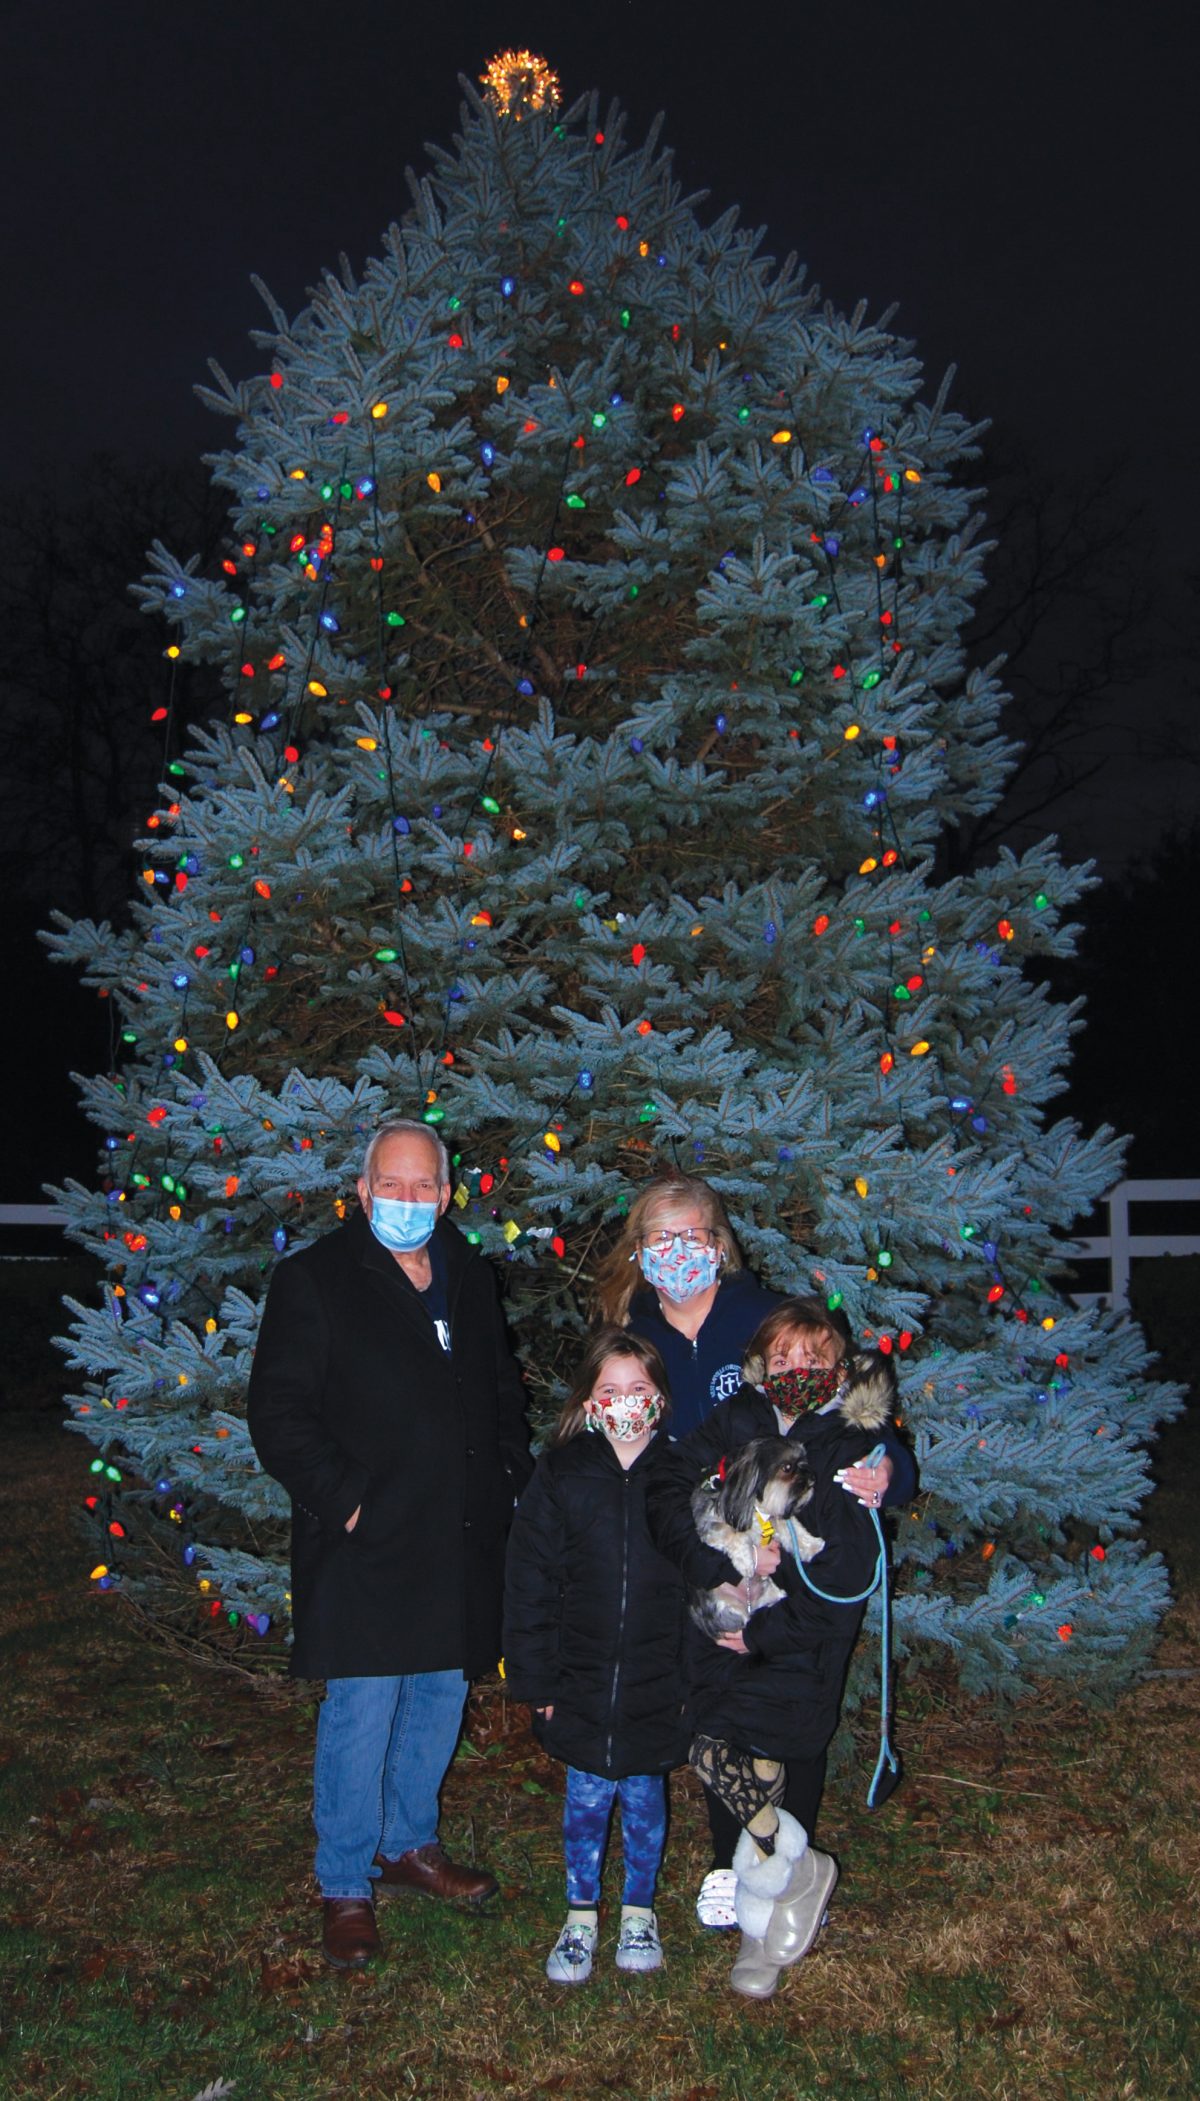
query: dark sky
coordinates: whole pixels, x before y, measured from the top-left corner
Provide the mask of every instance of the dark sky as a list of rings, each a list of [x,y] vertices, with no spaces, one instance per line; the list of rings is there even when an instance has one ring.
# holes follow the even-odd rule
[[[212,354],[237,377],[261,363],[246,334],[265,317],[248,279],[256,270],[289,310],[342,249],[359,265],[407,202],[403,168],[455,129],[459,71],[475,76],[504,43],[528,43],[558,66],[568,99],[591,86],[626,105],[635,137],[662,108],[683,184],[769,228],[773,253],[795,249],[837,305],[899,306],[898,326],[915,338],[932,380],[957,363],[956,405],[993,418],[1005,440],[1026,448],[1060,485],[1120,458],[1122,500],[1148,505],[1163,565],[1177,573],[1200,564],[1191,493],[1192,368],[1196,330],[1194,272],[1183,270],[1184,202],[1195,194],[1190,51],[1159,9],[1134,10],[1102,0],[1020,0],[988,10],[942,0],[847,0],[817,8],[799,0],[708,10],[667,0],[617,0],[588,12],[477,1],[420,10],[381,0],[195,7],[127,0],[105,8],[54,0],[10,28],[5,118],[8,322],[1,346],[6,417],[0,495],[43,473],[66,474],[91,450],[187,458],[229,434],[190,394]],[[1165,811],[1161,781],[1127,812],[1133,831]],[[1166,795],[1187,796],[1195,779],[1184,771]],[[1169,589],[1159,618],[1176,616]]]

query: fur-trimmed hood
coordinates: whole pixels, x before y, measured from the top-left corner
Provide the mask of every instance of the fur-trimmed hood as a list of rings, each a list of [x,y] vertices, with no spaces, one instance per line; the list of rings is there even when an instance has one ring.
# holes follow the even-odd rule
[[[894,1367],[889,1356],[878,1350],[856,1352],[849,1360],[849,1377],[837,1397],[838,1410],[849,1425],[864,1432],[877,1431],[894,1418],[897,1407],[897,1381]]]

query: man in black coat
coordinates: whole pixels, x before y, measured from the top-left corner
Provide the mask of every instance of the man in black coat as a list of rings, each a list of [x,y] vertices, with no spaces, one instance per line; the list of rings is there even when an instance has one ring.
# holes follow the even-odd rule
[[[260,1462],[292,1496],[293,1675],[327,1681],[318,1723],[314,1791],[316,1870],[324,1902],[323,1953],[338,1967],[359,1967],[378,1949],[372,1890],[406,1887],[439,1897],[479,1904],[495,1890],[491,1875],[450,1861],[437,1842],[438,1794],[458,1737],[469,1678],[493,1668],[499,1655],[503,1561],[512,1507],[530,1472],[522,1383],[508,1347],[496,1286],[488,1266],[442,1217],[450,1200],[449,1163],[440,1138],[420,1122],[392,1122],[374,1133],[357,1186],[361,1209],[345,1225],[279,1265],[268,1292],[249,1390],[248,1424]]]

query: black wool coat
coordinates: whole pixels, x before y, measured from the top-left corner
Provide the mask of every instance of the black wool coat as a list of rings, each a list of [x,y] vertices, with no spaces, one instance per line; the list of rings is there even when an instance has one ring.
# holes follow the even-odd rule
[[[397,1675],[458,1668],[470,1677],[494,1668],[500,1653],[501,1590],[506,1536],[515,1501],[530,1472],[522,1381],[510,1354],[494,1275],[457,1230],[442,1219],[434,1230],[445,1256],[452,1349],[445,1353],[420,1295],[359,1210],[343,1226],[281,1263],[269,1286],[250,1383],[247,1422],[259,1460],[292,1497],[293,1674],[300,1677]],[[361,1506],[353,1533],[344,1523]]]
[[[667,1770],[685,1757],[688,1739],[683,1710],[680,1660],[686,1594],[678,1570],[653,1547],[645,1523],[646,1486],[667,1462],[667,1440],[661,1432],[625,1471],[605,1435],[584,1433],[542,1454],[516,1513],[508,1550],[504,1631],[506,1681],[512,1696],[535,1707],[554,1704],[553,1718],[533,1717],[534,1731],[549,1752],[576,1768],[612,1779]]]
[[[817,1479],[813,1499],[800,1514],[806,1529],[827,1541],[824,1551],[805,1566],[818,1588],[845,1602],[829,1602],[812,1595],[786,1552],[774,1577],[786,1597],[752,1614],[744,1630],[748,1656],[724,1649],[689,1621],[684,1655],[688,1711],[694,1729],[773,1759],[811,1759],[827,1746],[837,1726],[845,1676],[866,1605],[856,1599],[870,1585],[878,1561],[878,1537],[868,1511],[834,1479],[838,1471],[866,1457],[895,1411],[895,1376],[886,1357],[871,1351],[852,1359],[853,1371],[834,1408],[800,1417],[788,1430],[788,1441],[802,1447]],[[764,1394],[746,1385],[719,1407],[672,1452],[670,1466],[652,1488],[648,1512],[652,1536],[696,1588],[738,1580],[738,1571],[721,1551],[700,1541],[690,1510],[691,1491],[730,1455],[754,1438],[780,1435],[778,1418]]]

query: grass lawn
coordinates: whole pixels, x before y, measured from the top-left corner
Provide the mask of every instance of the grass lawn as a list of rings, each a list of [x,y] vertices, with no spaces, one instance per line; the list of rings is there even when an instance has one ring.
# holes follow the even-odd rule
[[[592,1982],[577,1991],[549,1985],[541,1967],[562,1919],[558,1768],[543,1758],[495,1683],[472,1699],[466,1743],[447,1782],[443,1831],[452,1851],[486,1860],[502,1883],[489,1915],[465,1916],[408,1896],[380,1905],[386,1955],[371,1972],[340,1976],[322,1964],[308,1825],[312,1701],[170,1653],[144,1637],[119,1599],[88,1591],[89,1555],[70,1518],[85,1489],[86,1453],[46,1410],[7,1415],[0,1601],[0,1970],[0,2091],[8,2101],[186,2101],[224,2080],[236,2101],[333,2101],[333,2097],[629,2096],[634,2101],[800,2101],[812,2096],[1155,2101],[1197,2093],[1197,1735],[1200,1730],[1200,1561],[1193,1541],[1200,1430],[1186,1421],[1168,1433],[1153,1521],[1181,1591],[1151,1678],[1107,1715],[1035,1700],[1006,1723],[928,1681],[901,1688],[901,1735],[910,1779],[877,1818],[862,1809],[863,1767],[831,1785],[821,1836],[844,1870],[825,1938],[766,2005],[742,2002],[727,1987],[734,1940],[696,1927],[691,1904],[704,1865],[701,1804],[688,1776],[675,1776],[672,1835],[659,1907],[667,1967],[640,1980],[615,1972],[611,1913]]]

